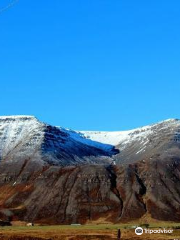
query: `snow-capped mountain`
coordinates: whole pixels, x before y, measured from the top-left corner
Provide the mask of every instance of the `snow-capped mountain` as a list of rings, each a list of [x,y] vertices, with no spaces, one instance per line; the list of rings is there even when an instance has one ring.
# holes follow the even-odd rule
[[[9,159],[14,158],[14,155],[19,158],[23,158],[28,155],[29,157],[32,156],[37,157],[35,156],[39,154],[37,150],[38,148],[39,150],[44,137],[43,134],[44,129],[44,125],[38,121],[35,117],[31,116],[3,116],[5,117],[0,117],[0,156],[1,160]]]
[[[52,126],[39,121],[34,116],[5,116],[0,118],[0,160],[5,161],[31,159],[33,161],[37,160],[43,162],[58,165],[75,165],[79,164],[112,162],[112,158],[118,162],[126,162],[143,159],[152,156],[160,151],[162,155],[166,152],[162,150],[168,147],[169,150],[177,149],[177,144],[179,141],[180,121],[175,119],[171,119],[152,125],[128,131],[107,132],[99,131],[75,131],[59,127]],[[172,140],[174,144],[170,147]]]
[[[54,127],[50,125],[38,121],[35,117],[31,116],[6,116],[4,117],[0,117],[0,159],[3,161],[18,161],[26,159],[30,159],[34,161],[38,160],[38,162],[55,164],[56,165],[73,165],[87,163],[104,163],[104,161],[109,161],[109,157],[113,154],[113,146],[108,145],[100,143],[95,144],[90,140],[88,140],[79,134],[75,132],[61,128]]]
[[[175,152],[179,148],[180,138],[180,120],[176,119],[169,119],[158,123],[135,129],[127,131],[104,132],[102,131],[81,131],[82,136],[93,141],[105,144],[112,146],[119,150],[119,154],[113,157],[117,162],[126,163],[136,160],[140,160],[149,157],[153,157],[154,154],[160,153],[161,155],[168,154],[168,152],[172,155],[174,150]]]
[[[124,131],[109,131],[111,132],[105,131],[80,131],[79,134],[80,132],[84,138],[90,139],[94,141],[115,146],[120,145],[124,145],[140,138],[142,139],[142,140],[147,138],[150,134],[155,132],[159,126],[162,130],[169,127],[171,127],[171,129],[180,125],[180,121],[176,119],[169,119],[164,121],[163,121],[156,124],[150,125],[144,127],[138,128],[132,130]]]
[[[6,219],[7,212],[17,219],[25,221],[35,221],[50,224],[69,223],[84,223],[88,221],[100,221],[104,219],[109,222],[128,221],[141,218],[146,215],[161,220],[180,221],[180,150],[180,120],[171,119],[152,125],[128,131],[107,132],[95,131],[75,131],[59,127],[52,126],[39,121],[34,116],[8,116],[0,118],[0,215]]]

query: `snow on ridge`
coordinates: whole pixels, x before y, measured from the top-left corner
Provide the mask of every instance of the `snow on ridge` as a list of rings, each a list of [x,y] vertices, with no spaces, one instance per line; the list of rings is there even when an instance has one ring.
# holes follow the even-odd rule
[[[154,127],[159,126],[157,125],[162,124],[164,123],[166,128],[169,125],[175,125],[180,124],[180,121],[177,119],[168,119],[166,120],[165,120],[155,124],[149,125],[143,127],[137,128],[131,130],[121,131],[80,131],[80,133],[82,133],[85,138],[102,143],[111,145],[116,146],[120,144],[125,145],[132,141],[137,140],[143,139],[146,141],[149,134],[150,134],[154,131]]]
[[[112,150],[111,149],[115,146],[121,144],[124,146],[136,138],[140,138],[144,137],[144,138],[149,134],[150,134],[151,129],[150,125],[145,127],[139,128],[133,130],[125,131],[114,131],[110,132],[106,131],[74,131],[70,129],[66,129],[61,127],[58,127],[60,130],[68,134],[70,138],[74,140],[90,146],[102,149],[106,151]]]
[[[15,116],[11,115],[9,116],[0,116],[0,120],[15,120],[13,119],[17,120],[21,120],[28,119],[26,120],[32,119],[36,119],[36,117],[35,116],[27,115],[13,115]]]
[[[122,131],[84,131],[80,131],[84,136],[85,137],[94,141],[100,142],[106,144],[110,144],[114,146],[116,146],[120,144],[126,144],[130,141],[134,140],[134,138],[145,137],[151,132],[152,125],[151,127],[150,125],[145,127],[137,128],[132,130]]]
[[[17,116],[6,116],[0,117],[0,136],[1,134],[0,143],[0,158],[2,158],[10,153],[12,149],[18,149],[18,146],[22,146],[23,144],[27,144],[32,147],[26,147],[26,152],[28,151],[32,151],[33,153],[33,148],[37,143],[40,144],[43,140],[43,124],[37,120],[34,116],[26,116],[20,115],[22,116],[15,115]],[[35,134],[39,134],[38,135],[37,139],[30,138]]]
[[[175,118],[174,118],[171,118],[167,119],[159,123],[166,122],[176,122],[180,120]]]
[[[84,144],[105,150],[109,150],[116,146],[122,150],[124,149],[130,144],[134,141],[138,141],[144,150],[149,143],[149,136],[155,131],[157,131],[156,127],[157,127],[161,124],[163,124],[162,129],[168,127],[172,125],[173,126],[179,124],[180,122],[175,119],[167,119],[167,120],[154,124],[130,130],[122,131],[74,131],[70,129],[67,129],[59,127],[61,131],[65,131],[70,137],[76,141],[80,142]]]
[[[81,131],[81,132],[85,138],[89,139],[93,141],[95,141],[106,144],[110,144],[114,146],[118,145],[121,141],[123,141],[127,140],[128,136],[131,131],[123,131],[113,132],[109,132],[101,131],[103,132],[95,131]]]
[[[121,150],[125,148],[127,145],[133,141],[141,141],[142,144],[146,142],[148,145],[148,137],[155,129],[159,124],[163,124],[162,129],[169,126],[173,126],[180,123],[180,121],[176,119],[167,119],[167,120],[154,124],[126,131],[73,131],[73,130],[60,127],[56,127],[62,131],[68,134],[68,136],[74,140],[87,145],[98,148],[108,151],[110,150],[115,146],[120,145]],[[17,115],[13,116],[4,116],[0,117],[0,121],[5,121],[3,125],[0,125],[0,131],[7,124],[7,131],[6,135],[12,146],[12,137],[17,140],[18,140],[25,135],[26,137],[26,133],[34,131],[36,129],[40,129],[37,131],[42,131],[41,133],[43,137],[43,128],[46,124],[38,121],[36,117],[29,115]],[[8,149],[8,143],[7,146]]]
[[[58,127],[60,130],[68,134],[70,138],[72,138],[74,140],[86,145],[94,147],[105,150],[106,151],[112,150],[113,146],[112,144],[108,144],[98,141],[91,139],[86,137],[83,132],[79,131],[74,131],[69,129],[61,128],[63,127]]]

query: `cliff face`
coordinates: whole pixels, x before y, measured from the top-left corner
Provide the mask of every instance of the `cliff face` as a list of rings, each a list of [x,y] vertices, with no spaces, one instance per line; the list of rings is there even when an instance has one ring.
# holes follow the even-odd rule
[[[88,221],[108,221],[112,222],[127,221],[140,218],[145,214],[150,214],[153,218],[161,220],[180,221],[180,187],[179,128],[179,121],[170,121],[154,125],[147,129],[132,131],[127,133],[128,142],[124,140],[115,146],[112,145],[108,142],[98,142],[97,139],[92,140],[92,134],[88,137],[74,132],[44,124],[31,117],[23,117],[26,123],[22,123],[22,119],[18,118],[0,119],[0,154],[1,158],[0,167],[0,218],[4,220],[12,219],[17,220],[33,221],[50,224],[61,223],[84,223]],[[114,159],[116,162],[116,166],[111,164]],[[139,144],[139,154],[137,150]]]
[[[136,164],[127,165],[126,167],[121,166],[105,167],[101,165],[96,165],[65,167],[50,166],[34,168],[31,164],[25,166],[21,166],[18,171],[11,171],[7,165],[0,168],[0,204],[2,213],[8,210],[10,215],[15,219],[30,221],[37,221],[47,223],[84,223],[89,220],[94,221],[100,219],[113,222],[126,221],[141,218],[145,213],[149,213],[154,219],[180,221],[180,187],[179,183],[180,177],[180,168],[179,159],[166,160],[163,164],[158,159],[150,163],[140,162]],[[5,168],[10,170],[5,172]]]

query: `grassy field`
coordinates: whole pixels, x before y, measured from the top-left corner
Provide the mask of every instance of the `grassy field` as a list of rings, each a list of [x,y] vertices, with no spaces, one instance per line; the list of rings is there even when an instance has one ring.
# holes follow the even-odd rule
[[[63,225],[59,226],[39,226],[29,227],[23,226],[1,227],[0,230],[0,240],[99,240],[106,240],[117,239],[117,231],[120,227],[122,234],[121,240],[127,240],[131,239],[135,240],[140,239],[144,239],[142,240],[149,239],[165,240],[167,239],[172,240],[177,239],[175,240],[180,240],[180,229],[175,229],[172,234],[144,234],[140,236],[136,236],[134,229],[132,229],[133,224],[108,224],[92,225],[88,224],[90,225],[76,226]],[[154,223],[149,225],[149,229],[166,228],[175,228],[179,227],[180,228],[180,224],[170,223]]]

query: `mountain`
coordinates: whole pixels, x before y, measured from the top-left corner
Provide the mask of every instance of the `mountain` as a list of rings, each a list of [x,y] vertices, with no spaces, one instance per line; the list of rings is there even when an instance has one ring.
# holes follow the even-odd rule
[[[128,131],[114,132],[83,132],[84,136],[89,139],[106,144],[112,145],[119,150],[119,154],[117,154],[114,158],[118,164],[127,164],[142,160],[157,158],[157,155],[162,158],[162,160],[168,157],[177,156],[179,155],[180,131],[180,120],[176,119],[169,119],[159,123]]]
[[[142,219],[146,216],[165,221],[180,221],[180,120],[172,119],[148,126],[128,131],[110,132],[74,131],[42,123],[32,116],[7,116],[0,118],[0,218],[5,220],[9,219],[40,222],[50,224],[63,223],[85,223],[89,221],[118,222]]]
[[[98,143],[93,145],[93,141],[85,139],[79,134],[70,130],[65,129],[52,126],[38,121],[35,117],[31,116],[11,116],[9,117],[0,117],[0,158],[2,162],[18,162],[25,159],[40,162],[43,164],[61,165],[62,166],[92,163],[96,163],[97,160],[99,164],[100,163],[104,163],[104,161],[108,161],[108,157],[112,156],[115,150],[113,146],[106,144]]]

